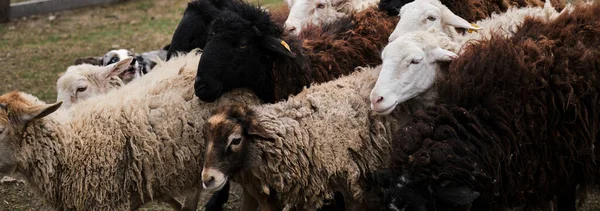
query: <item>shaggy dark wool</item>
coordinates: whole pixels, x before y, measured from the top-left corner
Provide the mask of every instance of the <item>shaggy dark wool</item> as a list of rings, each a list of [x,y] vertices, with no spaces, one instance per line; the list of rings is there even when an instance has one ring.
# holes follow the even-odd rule
[[[220,13],[210,27],[211,33],[199,64],[195,87],[195,93],[201,100],[211,102],[219,98],[223,93],[236,88],[250,88],[263,102],[276,102],[298,93],[305,87],[312,84],[329,81],[350,73],[358,66],[374,66],[381,63],[380,52],[387,43],[387,38],[393,30],[398,21],[398,17],[390,17],[371,8],[323,26],[307,26],[299,36],[285,35],[280,24],[274,23],[271,15],[253,5],[237,3]],[[282,40],[289,44],[290,50],[283,47]]]
[[[278,101],[300,92],[304,86],[308,86],[314,83],[323,83],[351,73],[358,66],[375,66],[381,64],[380,52],[387,43],[388,38],[398,21],[398,17],[390,17],[372,8],[370,8],[333,23],[320,26],[307,26],[297,37],[289,36],[282,38],[290,44],[293,52],[297,52],[297,58],[293,59],[283,57],[275,58],[273,64],[274,92],[275,100]]]
[[[576,184],[584,185],[596,184],[600,171],[598,162],[599,150],[594,147],[600,139],[600,21],[600,4],[596,3],[590,8],[577,7],[570,15],[565,13],[550,23],[544,23],[528,18],[513,37],[508,39],[496,37],[468,45],[464,53],[451,64],[447,81],[438,84],[439,97],[437,105],[416,113],[408,126],[395,137],[392,167],[396,174],[407,175],[411,182],[426,185],[440,185],[444,180],[467,186],[481,193],[481,198],[491,204],[510,207],[525,204],[533,204],[550,200],[556,195],[560,196],[574,189]]]

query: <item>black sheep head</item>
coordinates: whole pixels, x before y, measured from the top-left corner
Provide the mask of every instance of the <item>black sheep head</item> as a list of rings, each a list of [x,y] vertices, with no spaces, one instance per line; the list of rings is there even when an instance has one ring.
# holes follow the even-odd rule
[[[194,49],[199,48],[201,49],[205,47],[208,35],[208,28],[210,24],[214,19],[223,9],[232,4],[232,0],[196,0],[189,2],[181,20],[176,29],[172,37],[171,43],[168,49],[167,60],[168,60],[177,52],[187,53]]]
[[[272,101],[274,86],[272,72],[273,57],[294,57],[287,44],[281,39],[282,29],[270,20],[270,16],[266,11],[247,3],[238,3],[220,13],[209,27],[209,36],[198,66],[195,84],[195,94],[203,101],[212,102],[219,98],[223,93],[236,88],[249,88],[263,100]]]

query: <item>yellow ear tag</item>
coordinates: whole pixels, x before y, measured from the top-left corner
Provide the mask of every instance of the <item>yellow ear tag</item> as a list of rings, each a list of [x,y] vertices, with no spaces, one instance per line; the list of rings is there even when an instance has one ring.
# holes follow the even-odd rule
[[[282,40],[280,44],[286,48],[287,50],[291,52],[291,50],[289,46],[286,42]]]
[[[471,23],[470,25],[475,27],[480,28],[479,26],[474,23]],[[468,28],[468,33],[471,33],[476,31],[477,30],[469,29]]]

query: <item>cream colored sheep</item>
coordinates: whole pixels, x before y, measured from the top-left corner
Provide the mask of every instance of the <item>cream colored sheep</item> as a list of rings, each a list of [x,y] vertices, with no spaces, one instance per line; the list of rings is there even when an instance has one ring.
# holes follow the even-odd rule
[[[62,103],[46,104],[25,93],[13,92],[0,96],[0,175],[12,173],[24,177],[38,194],[46,199],[49,205],[58,210],[123,210],[134,209],[149,201],[194,193],[201,185],[200,171],[203,160],[202,154],[204,150],[203,127],[211,109],[221,104],[235,102],[254,104],[258,102],[255,96],[244,91],[233,92],[210,104],[200,102],[193,94],[193,83],[199,55],[191,53],[183,57],[177,58],[165,63],[159,63],[154,71],[122,88],[77,104],[71,111],[55,111]]]
[[[122,87],[124,84],[122,80],[117,76],[129,68],[132,58],[128,58],[113,64],[106,66],[98,66],[87,64],[83,64],[71,66],[66,71],[57,81],[57,102],[63,101],[62,108],[69,108],[74,104],[83,100],[103,94],[105,94],[111,90]]]
[[[370,172],[387,166],[390,132],[404,124],[395,120],[404,120],[403,116],[407,113],[398,109],[400,117],[380,116],[370,111],[367,97],[376,80],[380,67],[364,69],[337,80],[313,86],[284,102],[254,106],[236,105],[219,108],[207,122],[207,148],[202,178],[204,187],[211,190],[218,190],[230,179],[241,184],[245,192],[242,210],[256,210],[256,205],[260,206],[261,210],[281,210],[283,206],[294,207],[299,210],[315,210],[323,205],[324,200],[331,199],[334,191],[339,191],[343,194],[349,210],[364,210],[373,205],[366,201],[375,199],[364,195],[370,187],[366,183],[364,172]]]

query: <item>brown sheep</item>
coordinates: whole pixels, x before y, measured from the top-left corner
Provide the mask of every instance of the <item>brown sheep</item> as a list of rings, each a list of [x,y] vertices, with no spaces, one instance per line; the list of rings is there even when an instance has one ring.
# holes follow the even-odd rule
[[[394,182],[387,199],[390,207],[433,207],[436,200],[449,200],[447,192],[460,190],[461,194],[453,199],[477,199],[473,210],[489,210],[493,207],[541,206],[556,197],[558,210],[576,210],[576,190],[578,185],[583,188],[597,184],[600,173],[599,162],[600,150],[594,146],[600,141],[600,26],[600,3],[596,2],[593,6],[577,6],[574,11],[564,13],[554,20],[546,23],[537,19],[527,19],[512,38],[496,36],[475,44],[468,44],[464,52],[451,64],[447,81],[438,83],[439,98],[436,105],[417,112],[406,128],[398,133],[393,141],[392,166]],[[460,204],[469,202],[464,200],[454,200]]]

